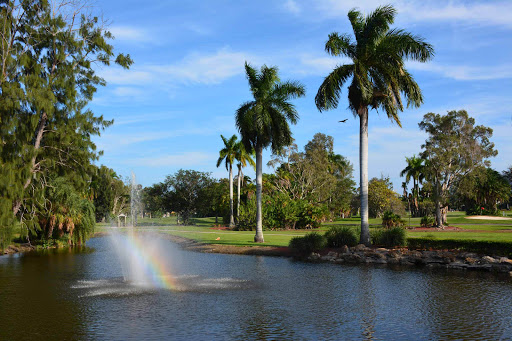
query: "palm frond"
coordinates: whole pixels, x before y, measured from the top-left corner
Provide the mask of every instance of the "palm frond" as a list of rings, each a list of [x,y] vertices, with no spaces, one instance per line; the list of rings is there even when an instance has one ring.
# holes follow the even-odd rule
[[[325,51],[329,54],[333,56],[339,56],[344,55],[350,58],[355,58],[356,54],[356,47],[352,43],[350,36],[346,34],[339,34],[336,32],[332,32],[329,36],[328,40],[325,45]]]
[[[362,37],[364,28],[364,18],[360,11],[355,10],[357,9],[353,9],[349,11],[348,16],[350,23],[351,23],[354,34],[354,35],[359,46],[359,42],[362,41]]]
[[[364,23],[363,35],[366,45],[370,46],[374,44],[377,39],[386,33],[389,29],[390,25],[394,22],[394,18],[396,14],[396,10],[390,5],[388,5],[379,7],[365,18]]]
[[[392,29],[387,32],[384,38],[380,43],[381,45],[386,47],[390,53],[395,53],[402,58],[424,62],[431,60],[434,56],[434,50],[432,45],[428,43],[420,36],[414,35],[401,29]]]
[[[318,109],[320,111],[332,109],[337,107],[342,88],[346,81],[353,75],[354,69],[354,64],[345,64],[347,65],[338,66],[325,78],[319,89],[315,98],[315,102]]]

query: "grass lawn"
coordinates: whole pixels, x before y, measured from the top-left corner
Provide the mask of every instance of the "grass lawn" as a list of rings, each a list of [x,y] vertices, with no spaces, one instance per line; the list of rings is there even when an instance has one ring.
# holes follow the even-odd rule
[[[215,217],[191,219],[194,225],[190,226],[177,225],[175,216],[168,218],[148,218],[140,219],[137,228],[141,230],[154,230],[199,241],[208,244],[224,244],[240,246],[271,246],[278,247],[287,246],[290,239],[295,236],[301,236],[313,230],[298,230],[264,231],[265,244],[253,243],[254,231],[239,231],[217,230],[212,228],[215,223]],[[408,237],[429,237],[441,240],[446,239],[469,239],[491,241],[512,241],[512,220],[477,220],[467,219],[464,212],[449,212],[448,221],[450,226],[454,226],[470,231],[438,231],[434,229],[430,231],[408,231]],[[352,225],[356,226],[360,224],[360,218],[337,219],[336,221],[323,224],[321,228],[314,230],[320,233],[324,232],[332,225]],[[107,231],[110,224],[97,224],[98,231]],[[411,226],[420,226],[420,218],[411,218]],[[376,226],[381,224],[381,219],[370,219],[370,225]],[[407,226],[410,219],[406,218]],[[510,210],[507,214],[512,217]]]

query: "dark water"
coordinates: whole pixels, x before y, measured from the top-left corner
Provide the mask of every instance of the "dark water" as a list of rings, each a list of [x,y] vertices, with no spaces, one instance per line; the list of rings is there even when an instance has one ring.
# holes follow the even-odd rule
[[[283,340],[487,340],[512,339],[512,282],[506,279],[478,274],[434,273],[418,270],[401,271],[384,268],[301,263],[282,258],[195,253],[179,250],[172,242],[168,245],[175,259],[174,271],[183,285],[190,284],[190,290],[178,291],[138,288],[123,282],[120,264],[106,236],[89,240],[88,248],[78,251],[36,253],[0,257],[0,340]]]

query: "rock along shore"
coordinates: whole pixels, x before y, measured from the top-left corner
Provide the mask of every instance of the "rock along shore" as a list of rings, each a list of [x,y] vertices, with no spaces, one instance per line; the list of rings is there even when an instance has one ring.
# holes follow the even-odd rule
[[[426,250],[422,251],[418,250],[374,248],[370,248],[361,244],[354,247],[350,247],[344,246],[337,251],[330,251],[324,255],[317,253],[312,253],[304,259],[308,261],[315,262],[329,262],[337,264],[381,264],[390,265],[421,266],[429,268],[438,268],[462,270],[472,270],[505,273],[512,275],[512,260],[506,257],[494,257],[486,255],[479,255],[475,253],[452,250],[448,251],[444,250]]]

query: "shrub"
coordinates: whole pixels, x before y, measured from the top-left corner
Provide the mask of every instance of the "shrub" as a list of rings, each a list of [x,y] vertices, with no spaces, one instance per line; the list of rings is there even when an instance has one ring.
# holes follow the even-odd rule
[[[307,229],[318,228],[323,220],[324,221],[329,214],[328,207],[325,205],[314,205],[310,203],[305,200],[296,200],[297,212],[297,221],[295,227],[297,229]]]
[[[318,251],[324,248],[327,243],[326,238],[322,235],[316,232],[311,232],[302,237],[295,237],[290,240],[289,244],[289,248],[296,253],[303,255],[307,255],[313,252]]]
[[[421,238],[408,238],[407,241],[409,248],[414,249],[426,249],[430,248],[435,249],[456,249],[469,252],[473,252],[485,254],[512,257],[512,242],[508,241],[487,241],[448,239],[437,239],[426,237]]]
[[[389,211],[385,211],[383,215],[382,222],[383,227],[387,228],[404,226],[406,223],[405,221],[401,219],[400,215],[396,214],[391,211],[387,210]]]
[[[358,244],[358,238],[357,233],[355,229],[347,226],[331,226],[325,234],[327,241],[327,245],[330,247],[338,248],[344,245],[350,246],[354,246]]]
[[[388,229],[379,229],[371,232],[372,244],[387,247],[401,246],[405,246],[407,242],[406,233],[405,229],[401,227],[395,227]]]
[[[424,216],[421,218],[420,225],[422,227],[432,227],[434,224],[434,218],[430,216]]]

